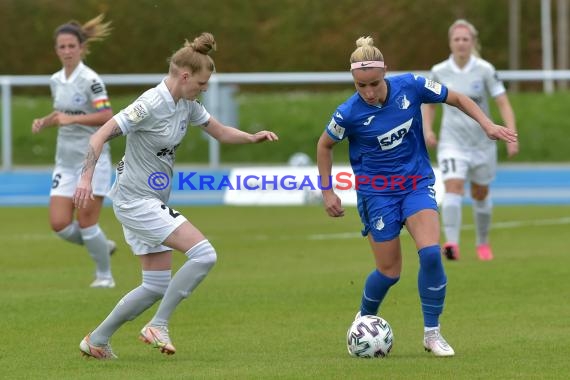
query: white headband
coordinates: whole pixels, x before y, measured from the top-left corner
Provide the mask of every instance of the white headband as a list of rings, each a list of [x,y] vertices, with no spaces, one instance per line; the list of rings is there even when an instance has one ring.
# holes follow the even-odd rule
[[[375,68],[384,68],[385,66],[383,61],[363,61],[359,62],[356,62],[352,63],[350,69],[352,70],[362,68],[366,68],[370,67]]]

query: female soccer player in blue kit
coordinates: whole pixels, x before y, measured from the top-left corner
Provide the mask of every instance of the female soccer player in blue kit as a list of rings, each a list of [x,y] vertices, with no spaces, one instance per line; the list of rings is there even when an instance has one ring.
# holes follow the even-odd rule
[[[475,103],[466,96],[455,92],[438,83],[418,75],[406,74],[386,78],[386,67],[382,54],[370,37],[360,37],[350,58],[351,70],[357,92],[337,108],[317,144],[317,161],[322,183],[324,207],[331,218],[345,215],[340,200],[331,186],[332,150],[340,140],[348,138],[350,160],[355,176],[361,179],[357,189],[358,209],[363,225],[362,236],[367,236],[377,265],[365,282],[359,315],[375,315],[389,288],[399,280],[402,264],[400,230],[404,224],[417,245],[420,267],[418,277],[418,287],[424,321],[424,348],[439,357],[454,356],[454,351],[440,333],[439,317],[443,310],[447,281],[442,262],[439,243],[440,227],[434,188],[435,177],[430,162],[423,135],[421,108],[422,103],[446,103],[456,107],[476,120],[490,139],[500,139],[509,142],[516,141],[516,132],[493,123]],[[394,179],[393,186],[385,186],[385,178]],[[383,179],[376,183],[374,177]]]

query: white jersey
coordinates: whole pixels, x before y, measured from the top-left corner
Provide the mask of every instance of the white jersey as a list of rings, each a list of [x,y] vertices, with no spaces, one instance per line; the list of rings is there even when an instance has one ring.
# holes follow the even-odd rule
[[[505,93],[505,87],[498,77],[494,67],[488,62],[472,55],[466,66],[462,68],[458,67],[451,56],[447,60],[433,66],[431,70],[431,78],[452,90],[470,97],[490,117],[488,95],[495,97]],[[439,141],[439,147],[466,149],[467,148],[480,149],[491,148],[496,144],[494,140],[489,139],[478,123],[460,110],[450,105],[444,104]]]
[[[200,102],[180,99],[176,104],[163,80],[159,85],[143,93],[137,100],[113,117],[127,138],[125,154],[117,170],[117,177],[109,195],[113,200],[114,204],[120,204],[136,200],[156,198],[166,204],[170,195],[175,155],[176,150],[187,131],[187,125],[200,125],[209,121],[210,115]]]
[[[98,74],[84,64],[80,62],[69,78],[65,77],[64,68],[50,77],[50,87],[53,100],[53,106],[54,110],[73,115],[93,113],[110,108],[110,104],[105,86]],[[97,131],[97,127],[74,124],[58,127],[57,145],[55,161],[57,166],[61,167],[76,168],[82,168],[88,148],[89,138]],[[102,155],[110,155],[109,145],[105,144]]]

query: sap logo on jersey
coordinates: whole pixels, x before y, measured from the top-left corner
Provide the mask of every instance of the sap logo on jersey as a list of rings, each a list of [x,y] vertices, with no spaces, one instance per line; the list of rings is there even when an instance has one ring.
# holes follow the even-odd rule
[[[405,135],[407,134],[412,124],[413,119],[409,119],[409,120],[384,134],[377,137],[380,144],[381,150],[388,150],[392,149],[401,144]]]

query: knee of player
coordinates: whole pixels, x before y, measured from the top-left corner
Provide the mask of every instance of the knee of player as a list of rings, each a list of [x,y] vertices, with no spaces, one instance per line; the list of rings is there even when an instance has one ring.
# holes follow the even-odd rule
[[[72,221],[69,219],[61,219],[57,220],[50,220],[50,225],[51,229],[55,232],[58,233],[62,231],[72,224]]]
[[[489,190],[487,186],[478,186],[476,185],[471,187],[471,194],[473,199],[479,201],[485,200],[489,192]]]
[[[212,252],[205,257],[204,258],[202,261],[204,263],[212,267],[216,264],[217,260],[217,254],[215,250],[212,251]]]
[[[203,240],[186,252],[188,259],[202,264],[211,267],[217,262],[217,254],[214,248],[208,240]]]
[[[396,281],[397,282],[400,276],[401,272],[401,260],[399,260],[399,261],[391,263],[377,263],[377,267],[376,268],[378,272],[387,277],[395,279],[394,285]]]

